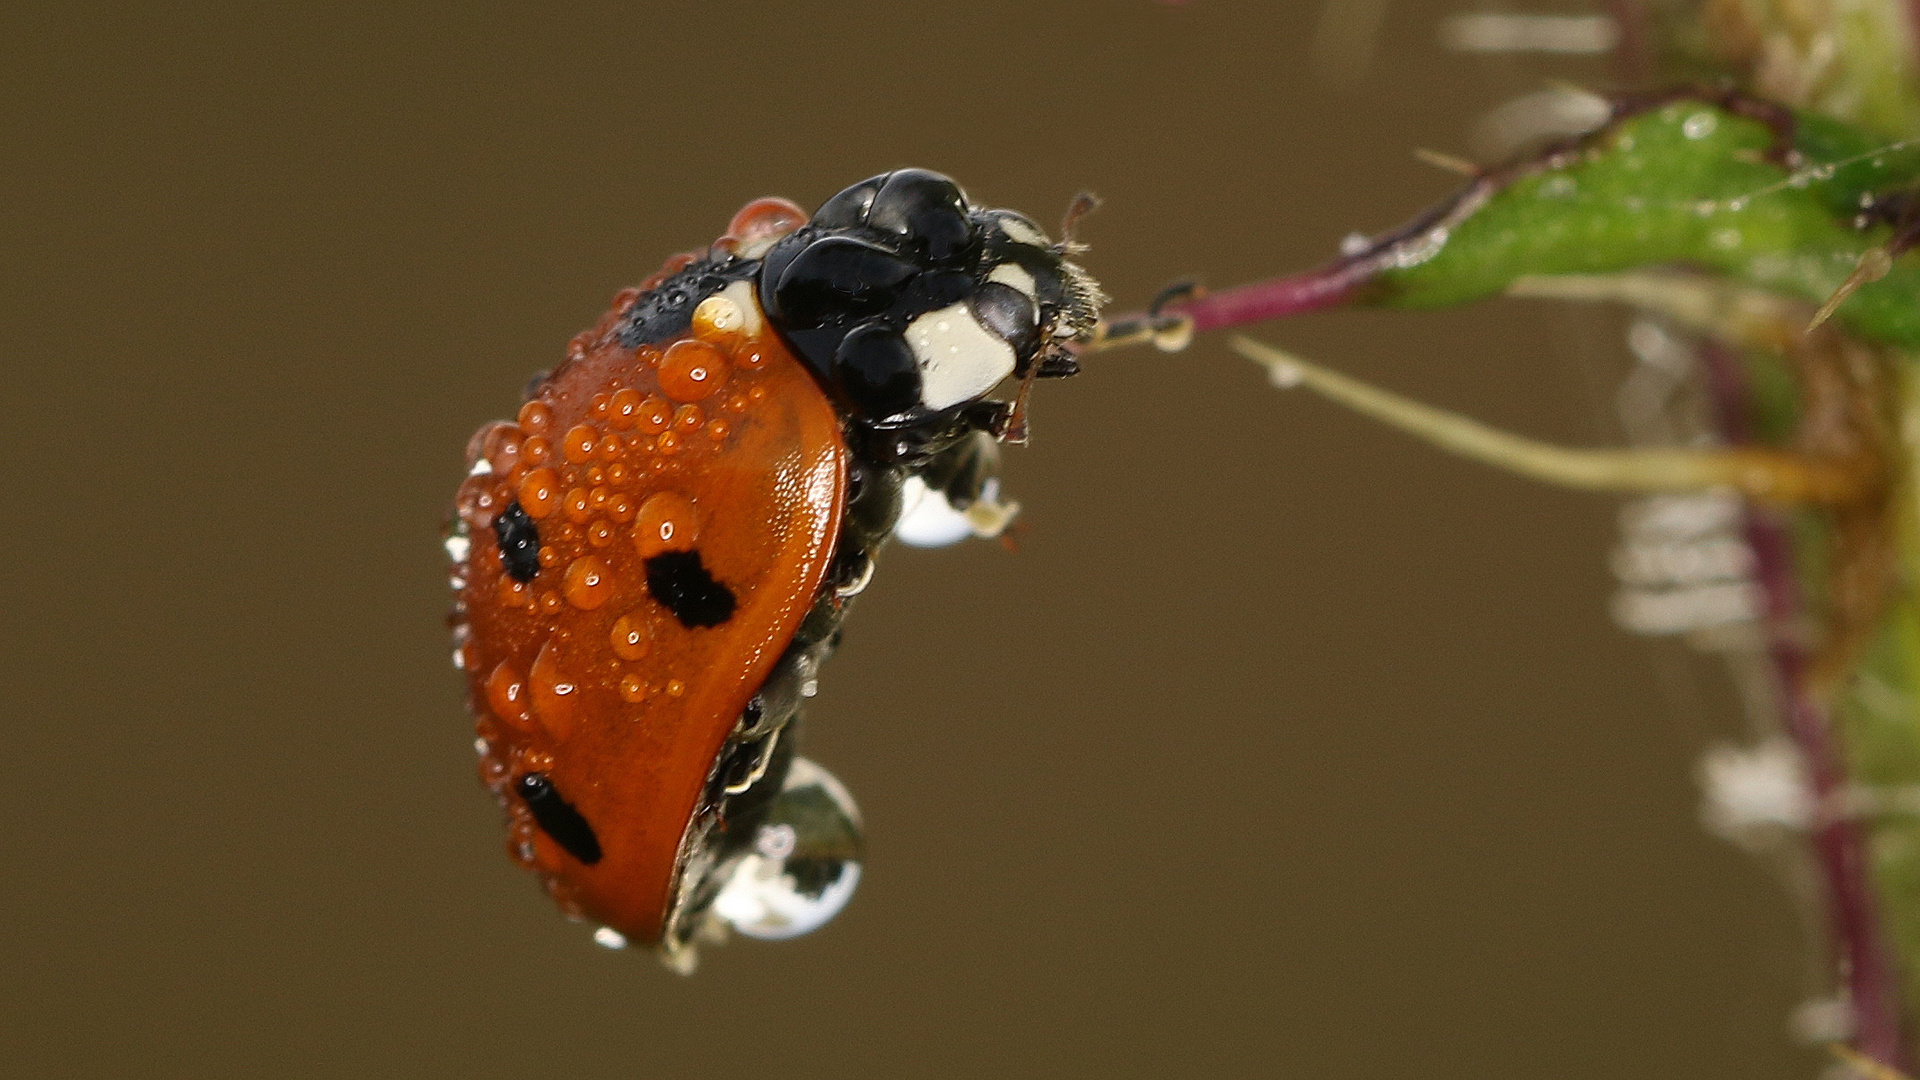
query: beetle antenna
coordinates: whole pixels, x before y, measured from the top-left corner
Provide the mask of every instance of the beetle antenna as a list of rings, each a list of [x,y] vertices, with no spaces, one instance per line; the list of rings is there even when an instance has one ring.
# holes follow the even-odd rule
[[[1074,196],[1063,216],[1061,227],[1062,241],[1056,248],[1063,254],[1074,253],[1084,249],[1076,239],[1075,234],[1078,222],[1099,207],[1101,203],[1099,197],[1090,191],[1082,190]]]

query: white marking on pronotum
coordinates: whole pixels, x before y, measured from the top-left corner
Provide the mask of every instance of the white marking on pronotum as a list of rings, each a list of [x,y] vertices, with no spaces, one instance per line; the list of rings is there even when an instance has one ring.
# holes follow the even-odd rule
[[[988,281],[1001,283],[1017,290],[1031,298],[1036,297],[1037,291],[1034,277],[1026,268],[1014,262],[1004,262],[997,265],[988,276]]]
[[[979,398],[1015,370],[1015,356],[1012,347],[982,328],[962,301],[920,316],[909,325],[905,334],[919,364],[922,380],[921,403],[930,410],[940,410]]]
[[[1042,248],[1050,246],[1047,237],[1034,226],[1020,218],[1009,215],[1002,215],[996,218],[996,222],[1002,231],[1014,242]]]
[[[716,295],[732,302],[740,314],[739,333],[749,339],[760,337],[762,330],[762,315],[755,290],[749,281],[735,281]]]

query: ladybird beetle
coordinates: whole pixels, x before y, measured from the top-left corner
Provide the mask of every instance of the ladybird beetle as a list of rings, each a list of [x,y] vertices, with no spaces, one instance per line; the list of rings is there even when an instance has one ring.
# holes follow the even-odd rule
[[[675,256],[570,344],[564,362],[531,381],[515,420],[487,424],[472,437],[446,545],[453,561],[455,664],[466,671],[483,781],[506,811],[510,856],[537,872],[566,915],[599,924],[596,941],[654,945],[672,967],[690,970],[697,940],[723,938],[727,927],[763,939],[797,936],[829,920],[850,897],[859,875],[861,838],[854,802],[828,772],[793,753],[801,705],[888,536],[927,546],[1000,531],[1016,508],[997,498],[997,443],[1020,421],[1014,405],[987,397],[1004,379],[1064,376],[1077,369],[1070,345],[1090,337],[1102,298],[1092,279],[1023,215],[975,206],[948,177],[905,168],[845,188],[811,215],[781,198],[749,203],[708,250]]]

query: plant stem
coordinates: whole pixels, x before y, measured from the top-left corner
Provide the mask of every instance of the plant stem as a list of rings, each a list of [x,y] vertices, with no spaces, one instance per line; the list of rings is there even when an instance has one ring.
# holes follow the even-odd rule
[[[1582,490],[1642,493],[1731,487],[1752,498],[1781,503],[1842,503],[1860,498],[1868,486],[1858,469],[1767,448],[1744,446],[1705,450],[1674,448],[1590,449],[1552,445],[1496,429],[1473,419],[1430,406],[1309,363],[1283,351],[1240,335],[1231,340],[1233,349],[1267,367],[1275,386],[1305,386],[1332,400],[1449,451],[1534,480]]]
[[[1903,1037],[1899,986],[1869,875],[1863,837],[1857,819],[1841,814],[1824,814],[1815,827],[1812,844],[1827,896],[1831,947],[1841,965],[1855,1022],[1854,1042],[1860,1051],[1875,1060],[1905,1072],[1910,1068]],[[1777,515],[1749,503],[1744,514],[1744,534],[1754,558],[1755,576],[1765,598],[1764,628],[1768,655],[1783,705],[1783,725],[1806,762],[1816,806],[1834,806],[1848,782],[1830,712],[1808,681],[1808,652],[1792,629],[1802,612],[1790,537]],[[1740,357],[1724,344],[1710,339],[1700,350],[1718,426],[1727,442],[1737,445],[1750,439],[1746,377]]]

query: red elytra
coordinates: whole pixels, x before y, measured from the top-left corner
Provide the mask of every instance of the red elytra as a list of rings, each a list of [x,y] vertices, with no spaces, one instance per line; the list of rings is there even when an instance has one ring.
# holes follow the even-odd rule
[[[1021,431],[1028,384],[1078,370],[1072,347],[1095,333],[1099,286],[1027,217],[971,202],[949,177],[903,168],[849,185],[809,216],[784,199],[752,202],[707,251],[676,256],[640,286],[621,292],[600,325],[573,340],[561,368],[537,381],[515,422],[489,425],[473,438],[449,551],[457,561],[456,662],[468,671],[485,781],[507,810],[513,857],[538,870],[566,913],[603,924],[597,942],[656,944],[671,967],[690,971],[694,943],[729,932],[774,940],[810,932],[843,908],[860,879],[859,813],[845,787],[797,751],[803,703],[836,643],[848,600],[863,590],[889,537],[931,546],[1000,533],[1015,509],[998,498],[996,442]],[[1023,380],[1013,403],[988,397],[1009,374]]]
[[[722,745],[821,591],[846,502],[847,450],[837,412],[812,375],[755,312],[717,296],[703,304],[680,340],[628,347],[614,329],[633,300],[690,260],[678,257],[639,290],[625,291],[595,329],[575,339],[567,360],[540,384],[513,424],[490,425],[478,435],[457,505],[470,544],[458,573],[464,632],[459,650],[481,739],[481,776],[508,812],[510,854],[542,875],[551,894],[570,915],[602,922],[636,943],[658,943],[672,908],[686,835]],[[689,625],[648,589],[648,559],[683,552],[733,597],[729,615],[716,625]],[[806,221],[805,213],[785,201],[763,200],[744,209],[718,247],[763,240]],[[515,579],[495,521],[516,504],[538,533],[537,566],[528,581]],[[537,822],[530,791],[590,824],[591,848]]]

